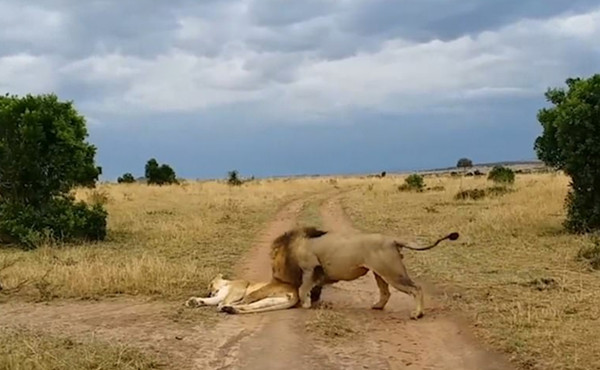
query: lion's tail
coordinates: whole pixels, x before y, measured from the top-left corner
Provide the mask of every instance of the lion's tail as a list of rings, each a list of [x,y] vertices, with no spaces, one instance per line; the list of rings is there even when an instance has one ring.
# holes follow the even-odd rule
[[[459,233],[457,232],[453,232],[439,239],[432,244],[428,246],[423,247],[419,247],[409,243],[401,242],[396,241],[396,245],[400,248],[405,248],[418,251],[422,251],[434,248],[435,247],[441,242],[448,239],[449,240],[455,240],[459,238]]]

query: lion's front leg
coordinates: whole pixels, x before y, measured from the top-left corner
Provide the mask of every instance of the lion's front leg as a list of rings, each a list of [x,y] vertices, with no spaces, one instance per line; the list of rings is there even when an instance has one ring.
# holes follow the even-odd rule
[[[311,296],[311,292],[314,286],[315,286],[315,282],[313,278],[313,271],[308,271],[304,270],[303,273],[301,286],[299,288],[298,294],[303,308],[310,308],[312,303]]]
[[[208,306],[212,306],[219,305],[223,301],[224,301],[227,296],[229,292],[229,287],[225,287],[220,289],[214,297],[205,297],[207,298],[199,297],[193,297],[189,298],[186,302],[186,306],[191,307]]]

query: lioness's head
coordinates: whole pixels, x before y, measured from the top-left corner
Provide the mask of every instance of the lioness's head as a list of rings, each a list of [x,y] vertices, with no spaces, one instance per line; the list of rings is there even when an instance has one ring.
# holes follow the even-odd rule
[[[223,274],[219,273],[211,280],[208,286],[209,293],[209,297],[211,297],[216,294],[217,291],[221,289],[226,282],[223,276]]]

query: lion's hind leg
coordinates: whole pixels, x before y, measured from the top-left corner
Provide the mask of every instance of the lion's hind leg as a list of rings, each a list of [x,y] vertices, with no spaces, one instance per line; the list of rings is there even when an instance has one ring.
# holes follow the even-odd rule
[[[231,314],[236,314],[255,313],[279,310],[287,309],[295,306],[298,301],[297,295],[293,293],[288,293],[282,296],[275,296],[264,298],[249,304],[241,304],[222,306],[221,311]]]
[[[416,302],[416,308],[411,314],[411,319],[416,319],[423,316],[423,293],[421,287],[414,282],[409,276],[402,260],[402,256],[395,250],[387,254],[378,257],[378,260],[372,262],[368,267],[374,272],[380,292],[380,303],[388,302],[389,296],[389,290],[385,285],[389,284],[399,291],[412,296]]]
[[[391,295],[389,290],[389,286],[387,282],[378,274],[374,270],[373,272],[380,294],[380,296],[378,301],[372,305],[372,308],[380,310],[384,308],[388,301]]]

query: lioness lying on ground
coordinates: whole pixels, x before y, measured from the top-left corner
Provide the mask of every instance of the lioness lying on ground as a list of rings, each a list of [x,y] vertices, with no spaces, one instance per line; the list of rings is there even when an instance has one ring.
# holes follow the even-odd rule
[[[208,306],[217,306],[218,310],[226,313],[235,314],[252,313],[286,309],[295,306],[298,302],[297,288],[289,284],[277,281],[254,283],[242,279],[232,280],[224,279],[222,274],[218,274],[209,284],[209,297],[192,297],[187,300],[185,305],[189,307]],[[260,290],[259,295],[255,294]]]
[[[379,300],[372,305],[372,309],[383,309],[390,297],[389,285],[413,297],[416,301],[416,308],[410,317],[415,319],[423,316],[423,295],[421,287],[413,282],[408,275],[403,262],[402,248],[423,251],[437,246],[441,241],[458,239],[459,234],[454,232],[425,247],[419,247],[400,241],[393,237],[377,233],[345,232],[329,232],[311,228],[295,228],[280,236],[272,243],[271,255],[273,279],[299,288],[298,294],[303,308],[311,308],[311,301],[318,300],[321,286],[339,281],[350,281],[365,275],[369,270],[373,271],[380,294]]]

